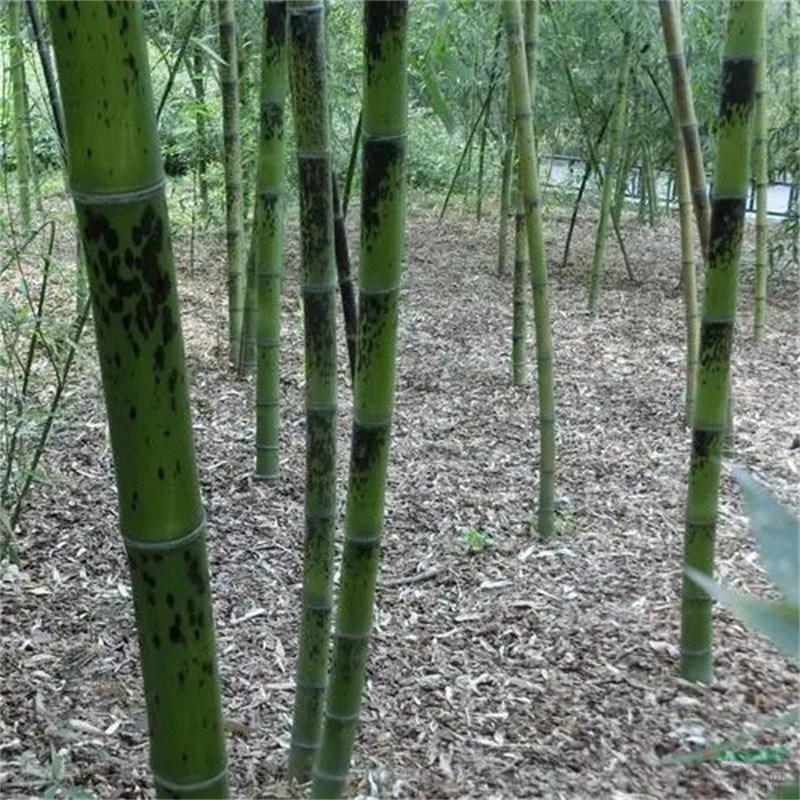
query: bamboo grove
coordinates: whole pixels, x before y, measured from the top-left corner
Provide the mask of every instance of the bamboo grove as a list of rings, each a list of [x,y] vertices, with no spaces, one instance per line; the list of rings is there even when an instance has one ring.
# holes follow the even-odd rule
[[[367,680],[387,511],[399,338],[403,331],[407,187],[411,181],[416,105],[424,96],[445,130],[453,118],[435,72],[450,47],[440,24],[421,59],[414,48],[415,5],[403,0],[367,0],[360,6],[357,122],[342,137],[327,19],[342,10],[321,0],[257,0],[255,20],[233,0],[197,0],[175,26],[181,38],[160,103],[153,95],[148,3],[50,0],[45,9],[57,73],[48,77],[46,37],[32,1],[31,22],[60,139],[88,286],[116,483],[118,522],[131,586],[155,792],[158,797],[226,797],[229,789],[212,588],[190,400],[160,127],[162,110],[180,71],[187,73],[197,106],[194,117],[202,151],[193,170],[203,227],[214,204],[213,118],[203,110],[214,88],[207,76],[218,70],[221,213],[219,300],[225,368],[250,391],[252,474],[265,494],[286,486],[281,418],[287,263],[297,263],[300,287],[304,458],[302,532],[280,531],[291,547],[302,540],[302,575],[297,577],[293,712],[286,756],[288,777],[317,799],[347,795]],[[771,133],[765,0],[728,1],[718,109],[711,143],[698,116],[678,0],[660,0],[649,9],[621,7],[610,12],[602,98],[590,102],[573,67],[567,4],[549,0],[501,0],[492,6],[486,92],[469,97],[469,132],[439,214],[441,225],[459,175],[472,170],[472,141],[477,142],[476,216],[486,224],[493,206],[484,192],[492,137],[497,157],[497,217],[491,223],[492,273],[508,300],[508,389],[522,403],[530,379],[533,401],[525,411],[537,451],[529,460],[529,486],[538,489],[533,529],[544,544],[559,533],[561,446],[569,440],[557,401],[560,308],[550,295],[554,258],[540,164],[553,69],[562,73],[575,135],[583,153],[582,176],[560,260],[565,267],[580,205],[595,194],[591,256],[580,279],[586,319],[601,324],[608,252],[618,251],[631,287],[638,278],[622,238],[629,174],[637,166],[640,217],[660,214],[657,176],[665,164],[645,131],[632,135],[645,87],[658,94],[658,125],[667,131],[670,190],[680,228],[680,261],[673,266],[683,305],[685,335],[682,420],[692,439],[686,487],[682,565],[713,577],[723,456],[731,428],[731,361],[751,171],[755,189],[753,341],[762,343],[769,333],[768,280],[774,226],[768,221]],[[7,3],[9,104],[20,236],[34,229],[39,194],[27,85],[23,2]],[[686,573],[680,581],[680,676],[708,684],[714,679],[711,595]],[[351,274],[347,214],[354,185],[361,191],[348,222],[358,215],[357,270]],[[659,32],[665,90],[651,72],[647,25]],[[336,445],[349,436],[345,498],[338,493],[344,459]],[[246,79],[257,85],[258,111],[249,115]],[[247,66],[247,46],[259,55],[259,71]],[[703,160],[714,151],[711,190]],[[248,113],[255,133],[248,145]]]

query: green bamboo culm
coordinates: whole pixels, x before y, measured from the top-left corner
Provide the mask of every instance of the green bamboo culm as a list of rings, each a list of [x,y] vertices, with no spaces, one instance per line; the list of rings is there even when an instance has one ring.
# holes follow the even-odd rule
[[[279,472],[280,315],[281,288],[284,268],[283,251],[285,204],[285,103],[288,84],[287,69],[287,25],[286,2],[267,0],[263,8],[263,45],[261,75],[261,121],[257,176],[256,208],[254,213],[256,238],[254,251],[258,306],[256,333],[257,337],[256,404],[256,476],[260,478],[276,478]]]
[[[364,45],[363,148],[357,363],[354,390],[354,415],[343,556],[330,678],[326,701],[322,743],[314,768],[312,798],[335,798],[341,795],[346,784],[363,694],[369,638],[371,633],[384,513],[386,473],[388,464],[393,405],[399,288],[404,247],[408,57],[407,27],[408,4],[401,0],[374,0],[364,4],[365,41]]]
[[[243,250],[244,244],[242,194],[242,169],[239,131],[238,72],[234,0],[218,0],[218,9],[220,38],[220,82],[222,90],[223,122],[223,159],[225,176],[228,314],[229,357],[234,365],[239,366],[242,334],[245,282]]]
[[[659,0],[659,10],[668,63],[672,77],[674,103],[684,143],[695,216],[704,262],[707,258],[710,222],[710,207],[702,156],[699,129],[694,109],[693,96],[689,79],[685,53],[683,49],[679,3],[675,0]]]
[[[730,361],[737,298],[739,263],[749,176],[749,159],[741,155],[750,152],[757,63],[764,12],[764,0],[735,0],[730,4],[721,82],[722,92],[718,128],[708,265],[701,325],[691,460],[689,473],[684,548],[684,566],[694,568],[709,576],[713,575],[714,549],[722,451],[726,428],[726,405],[729,389]],[[684,573],[682,589],[681,627],[681,676],[689,681],[713,682],[711,597]]]
[[[332,607],[333,561],[336,511],[336,436],[337,390],[336,307],[337,278],[334,261],[333,214],[327,66],[324,27],[324,8],[322,0],[306,0],[288,3],[290,83],[297,144],[306,365],[306,475],[303,589],[294,712],[289,761],[290,776],[299,781],[308,781],[320,741],[322,713],[327,675]]]
[[[756,196],[756,213],[755,278],[755,301],[753,325],[753,337],[756,344],[761,340],[765,324],[767,307],[767,238],[768,234],[767,211],[768,165],[768,140],[766,82],[766,23],[762,28],[762,35],[759,43],[760,49],[756,79],[754,134],[754,165]]]
[[[609,141],[604,178],[591,273],[588,305],[590,313],[594,315],[597,310],[604,267],[606,235],[614,191],[614,177],[617,171],[620,148],[624,126],[628,79],[630,74],[632,39],[630,32],[626,31],[623,36],[622,52],[616,81],[615,100],[610,126]]]
[[[504,146],[501,169],[501,183],[498,256],[497,276],[502,277],[507,273],[507,246],[509,219],[512,214],[512,194],[511,190],[514,161],[515,133],[513,106],[511,95],[510,83],[506,93],[506,118]]]
[[[150,758],[157,797],[222,797],[227,794],[226,759],[221,718],[214,631],[205,541],[206,522],[199,492],[175,277],[141,6],[138,2],[52,2],[47,5],[64,108],[70,180],[85,252],[117,485],[120,527],[128,558],[137,625],[150,739]]]
[[[514,386],[524,386],[528,383],[526,336],[527,321],[526,316],[526,284],[530,274],[530,270],[525,223],[525,212],[520,191],[516,190],[515,195],[514,238],[515,250],[513,284],[512,350],[512,382]]]
[[[14,122],[14,149],[19,203],[23,233],[28,233],[31,225],[31,157],[27,127],[27,95],[25,87],[24,50],[21,36],[22,18],[22,0],[9,0],[7,8],[9,29],[9,47],[13,118]]]
[[[676,113],[675,118],[675,133],[676,173],[681,241],[681,284],[683,292],[686,330],[686,362],[685,373],[684,418],[686,426],[691,426],[695,392],[699,330],[694,241],[692,225],[693,219],[691,192],[685,148]]]
[[[540,439],[539,504],[537,514],[538,534],[544,539],[550,538],[554,531],[555,477],[556,452],[555,445],[555,410],[552,341],[547,280],[547,272],[540,198],[536,148],[533,131],[528,73],[522,39],[522,12],[519,0],[503,0],[503,10],[507,33],[512,91],[514,101],[519,159],[520,187],[523,198],[532,283],[536,348]]]

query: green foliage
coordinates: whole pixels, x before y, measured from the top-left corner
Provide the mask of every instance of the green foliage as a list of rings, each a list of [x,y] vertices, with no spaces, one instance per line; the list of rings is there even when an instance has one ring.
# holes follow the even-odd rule
[[[477,554],[494,547],[495,543],[493,535],[489,532],[479,527],[471,527],[463,530],[458,534],[457,541],[458,545],[466,552],[472,554]]]
[[[743,622],[768,639],[787,655],[800,662],[800,530],[798,518],[782,505],[761,485],[740,468],[735,467],[732,471],[742,491],[753,536],[756,541],[765,571],[783,597],[782,601],[770,602],[730,590],[695,570],[687,569],[687,574],[712,596],[730,608]]]
[[[3,377],[0,401],[0,558],[13,554],[13,534],[22,513],[24,503],[34,483],[45,478],[39,465],[61,403],[74,361],[78,341],[89,310],[87,306],[77,320],[64,318],[60,308],[74,308],[70,281],[64,281],[66,270],[53,261],[54,223],[49,221],[8,254],[10,258],[0,265],[0,284],[4,288],[0,298],[0,373]],[[33,274],[30,263],[32,252],[42,239],[40,272]],[[51,290],[55,283],[57,295]]]

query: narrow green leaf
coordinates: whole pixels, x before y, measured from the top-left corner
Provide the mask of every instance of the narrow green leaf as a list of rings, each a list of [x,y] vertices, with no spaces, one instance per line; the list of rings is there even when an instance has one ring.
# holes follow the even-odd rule
[[[794,659],[800,661],[800,609],[787,603],[771,603],[732,591],[718,584],[699,571],[687,567],[685,573],[714,598],[728,607],[746,624],[762,635],[767,637],[775,646]]]
[[[766,488],[740,467],[732,467],[731,472],[739,484],[745,503],[753,535],[758,545],[763,565],[767,573],[789,602],[796,606],[800,605],[800,521],[772,495]]]
[[[443,124],[449,135],[453,133],[455,125],[454,116],[443,94],[439,81],[430,64],[426,63],[422,71],[421,77],[432,108]]]

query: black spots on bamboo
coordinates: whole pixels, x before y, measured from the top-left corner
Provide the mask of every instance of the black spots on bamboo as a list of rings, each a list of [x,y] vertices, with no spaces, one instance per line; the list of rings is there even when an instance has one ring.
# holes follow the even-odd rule
[[[176,613],[173,618],[173,621],[169,629],[169,637],[171,642],[175,644],[182,643],[187,643],[183,632],[182,623],[182,618],[180,613]]]
[[[134,56],[131,52],[123,59],[123,63],[131,70],[132,76],[132,80],[134,81],[138,80],[139,74],[139,69]]]
[[[710,372],[721,369],[729,364],[733,334],[733,323],[726,321],[711,322],[704,321],[701,328],[701,337],[698,355],[701,369]]]
[[[116,11],[114,7],[114,2],[107,2],[106,7],[107,13],[109,18],[112,18],[116,16]]]
[[[165,477],[165,472],[163,466],[159,466],[157,470],[157,473],[159,481],[163,481]]]
[[[165,598],[166,604],[169,609],[173,609],[175,605],[175,597],[171,592],[167,592]]]
[[[274,103],[266,103],[262,106],[261,117],[261,122],[264,141],[270,141],[280,135],[283,129],[284,121],[284,108],[282,104]]]
[[[729,57],[724,60],[722,70],[722,86],[720,110],[720,125],[727,125],[734,124],[751,111],[755,96],[756,74],[756,60],[751,57],[737,58]]]
[[[305,346],[306,356],[312,368],[325,373],[331,369],[336,356],[335,343],[335,322],[336,310],[333,298],[333,292],[304,292]]]
[[[692,449],[695,460],[699,460],[703,462],[715,454],[720,452],[721,440],[723,436],[722,432],[703,429],[694,429]],[[702,463],[697,466],[704,467]]]
[[[129,26],[129,20],[127,15],[123,15],[120,21],[120,36],[124,38],[128,32]]]
[[[138,491],[133,491],[131,498],[131,511],[135,513],[138,511],[139,505],[139,496]]]
[[[404,161],[405,143],[404,139],[366,139],[364,146],[364,171],[362,185],[363,198],[362,221],[364,227],[363,236],[366,242],[371,242],[381,225],[380,208],[382,203],[398,195],[401,188],[402,168]]]
[[[136,408],[132,405],[129,409],[129,412],[128,416],[130,421],[135,421],[137,416]]]
[[[206,584],[200,566],[200,560],[198,556],[194,556],[191,551],[187,550],[184,554],[184,558],[186,575],[193,590],[200,595],[204,594],[206,590]]]
[[[173,413],[177,412],[178,405],[177,400],[177,387],[179,374],[176,368],[173,368],[170,373],[168,385],[170,397],[170,408]]]
[[[355,421],[351,457],[351,479],[356,492],[362,491],[377,465],[385,455],[389,441],[389,425],[365,425]]]
[[[299,181],[301,188],[301,228],[305,233],[301,241],[303,263],[313,265],[319,263],[321,255],[330,247],[332,237],[330,221],[332,217],[330,182],[330,160],[326,158],[301,158],[298,165]]]
[[[357,362],[356,371],[370,370],[386,328],[396,316],[397,306],[397,292],[374,294],[362,293],[359,299],[357,354]]]
[[[165,346],[169,345],[176,333],[176,326],[173,317],[171,307],[165,305],[162,315],[162,340]]]
[[[163,370],[165,363],[165,354],[164,349],[162,345],[158,345],[155,350],[153,355],[154,361],[155,370],[158,371]]]
[[[67,17],[67,11],[66,6],[62,5],[59,9],[59,16],[60,20],[65,21]]]
[[[746,204],[745,197],[714,198],[712,209],[709,254],[709,269],[726,268],[736,259],[741,244],[743,232],[743,224]]]
[[[161,644],[161,640],[159,635],[155,632],[152,637],[152,642],[155,649],[159,649]]]
[[[142,578],[144,582],[150,589],[154,589],[156,586],[156,579],[149,573],[143,570],[142,574]]]
[[[384,57],[384,41],[388,36],[400,37],[406,24],[407,10],[407,0],[374,0],[365,4],[364,18],[365,24],[365,56],[367,63],[381,61]]]
[[[264,5],[265,38],[264,43],[264,54],[271,66],[277,61],[286,45],[286,2],[271,2]]]
[[[147,595],[147,602],[150,607],[155,607],[156,603],[155,596],[153,592],[148,592]]]

